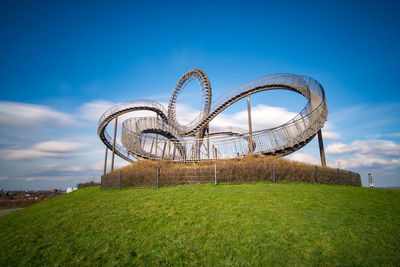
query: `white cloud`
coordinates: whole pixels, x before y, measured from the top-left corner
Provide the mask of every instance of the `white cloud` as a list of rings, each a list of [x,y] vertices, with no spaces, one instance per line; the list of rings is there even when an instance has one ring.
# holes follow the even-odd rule
[[[253,131],[266,129],[278,126],[290,120],[295,117],[298,113],[291,112],[284,108],[270,106],[259,104],[251,109],[252,125]],[[210,126],[215,128],[228,127],[228,126],[248,129],[248,124],[247,109],[233,114],[220,114],[210,122]],[[97,121],[112,103],[100,100],[86,103],[80,108],[81,116],[89,120]],[[200,111],[189,106],[189,105],[177,103],[176,108],[178,122],[182,125],[185,125],[191,122],[200,115]],[[120,125],[125,120],[132,117],[156,116],[154,112],[146,111],[138,111],[120,116],[118,120]],[[331,131],[324,131],[324,138],[329,139],[336,139],[341,137],[338,133]],[[160,103],[167,109],[169,103]]]
[[[77,177],[69,176],[62,177],[50,176],[41,176],[39,177],[24,177],[16,178],[16,180],[22,180],[27,182],[38,181],[64,181],[71,180]]]
[[[327,140],[331,140],[340,139],[341,137],[341,135],[333,130],[335,129],[334,125],[331,122],[327,121],[326,121],[323,128],[322,129],[322,134],[324,139]]]
[[[35,150],[49,152],[71,152],[79,150],[80,148],[84,146],[84,144],[75,142],[55,141],[45,141],[47,142],[43,142],[35,144],[32,148]]]
[[[388,159],[381,157],[370,155],[357,154],[353,157],[345,159],[340,159],[338,160],[343,168],[369,167],[375,167],[373,168],[379,167],[383,167],[387,169],[393,169],[399,167],[400,167],[400,160],[398,159]],[[335,163],[331,162],[333,163],[328,164],[332,167],[336,167],[337,166],[337,162]]]
[[[297,153],[292,154],[287,157],[288,159],[303,162],[313,164],[315,165],[319,165],[320,163],[320,159],[315,157],[311,155],[310,154],[297,152]]]
[[[392,132],[394,133],[378,134],[372,135],[374,139],[375,138],[389,137],[394,138],[400,138],[400,132]]]
[[[284,108],[270,106],[259,104],[251,109],[252,127],[253,131],[267,129],[278,126],[286,122],[295,117],[298,113],[291,112]],[[248,127],[248,120],[247,109],[242,111],[238,112],[231,115],[225,114],[219,114],[210,124],[213,126],[223,127],[228,126],[239,127],[247,129]]]
[[[327,154],[336,155],[355,154],[353,153],[363,154],[367,154],[378,155],[376,154],[391,156],[400,156],[400,144],[396,143],[392,141],[384,140],[357,140],[350,143],[352,144],[335,143],[327,146],[326,151]]]
[[[116,169],[118,168],[122,168],[131,164],[130,162],[120,159],[118,160],[116,160],[114,164],[114,168]],[[100,169],[103,170],[103,168]],[[104,160],[103,163],[104,165]],[[111,165],[111,160],[110,163]],[[110,166],[109,164],[108,166]]]
[[[79,172],[83,171],[92,170],[89,165],[79,165],[61,164],[51,164],[43,167],[43,170],[48,171],[68,172]]]
[[[35,126],[47,124],[48,125],[64,125],[66,126],[75,125],[76,121],[72,117],[71,115],[57,111],[45,106],[39,105],[28,104],[16,102],[8,102],[0,101],[0,125],[19,126]]]
[[[255,131],[267,129],[281,125],[294,118],[298,113],[291,112],[284,108],[259,104],[251,109],[252,129]],[[246,109],[232,114],[226,114],[222,113],[218,115],[211,121],[210,126],[215,129],[222,129],[226,127],[234,127],[243,129],[248,131],[248,114]],[[178,122],[182,125],[189,123],[199,115],[199,110],[194,109],[187,105],[177,103],[177,116]],[[334,131],[334,127],[331,122],[326,122],[322,132],[324,140],[331,140],[340,139],[341,135]]]
[[[97,101],[89,102],[84,104],[79,108],[79,112],[80,116],[86,119],[94,122],[98,122],[103,113],[107,111],[111,107],[109,106],[110,102],[99,100],[95,100]],[[128,119],[132,118],[151,117],[155,117],[157,116],[155,112],[147,110],[142,110],[138,111],[134,111],[120,115],[118,118],[118,127],[120,128],[123,122]],[[114,121],[111,121],[108,125],[108,129],[111,133],[113,131]],[[158,103],[165,107],[168,106],[168,103]]]
[[[178,123],[182,124],[180,125],[185,125],[191,122],[200,115],[200,111],[193,108],[187,105],[178,103],[176,105],[176,116]],[[168,104],[167,103],[166,108],[168,108]]]
[[[377,169],[382,168],[386,170],[393,170],[399,168],[400,166],[400,144],[389,140],[379,140],[373,139],[371,140],[356,140],[349,144],[335,143],[327,146],[326,153],[333,156],[343,156],[343,158],[337,158],[336,162],[331,162],[329,165],[333,167],[337,167],[337,162],[341,162],[342,168],[357,168],[361,167],[366,168],[372,168]]]
[[[104,160],[100,161],[98,161],[88,166],[91,170],[99,171],[103,171],[104,169]],[[115,162],[114,163],[114,169],[117,169],[130,165],[131,163],[122,159],[120,160],[116,158]],[[107,170],[108,172],[110,170],[111,162],[110,156],[107,161]]]
[[[51,163],[61,163],[38,166],[27,173],[11,174],[3,172],[0,181],[19,179],[25,181],[48,181],[47,185],[52,181],[73,181],[79,176],[83,179],[90,177],[99,178],[103,171],[104,165],[104,148],[96,135],[96,123],[100,117],[114,103],[103,100],[95,100],[84,104],[72,112],[72,115],[60,112],[45,106],[10,102],[0,102],[0,125],[28,126],[41,128],[48,127],[53,127],[55,132],[59,129],[59,138],[63,138],[63,133],[60,126],[74,126],[74,131],[88,130],[89,126],[93,132],[84,138],[80,136],[69,140],[79,140],[79,142],[53,141],[39,142],[44,136],[30,136],[24,149],[6,149],[0,150],[0,160],[19,160],[42,159],[57,159]],[[368,167],[387,170],[398,170],[400,166],[400,144],[392,141],[374,139],[370,140],[357,141],[347,144],[337,142],[326,147],[326,153],[330,155],[332,160],[328,165],[337,168],[337,160],[341,161],[343,168]],[[298,114],[284,108],[261,105],[252,107],[252,122],[254,131],[278,126],[288,121]],[[243,110],[232,114],[220,114],[213,120],[211,124],[220,128],[226,126],[239,127],[247,130],[248,126],[247,115],[247,110]],[[178,121],[182,124],[190,122],[199,115],[199,110],[194,109],[184,103],[177,105]],[[320,164],[320,159],[310,154],[297,152],[287,157],[290,159],[318,165]],[[337,139],[342,138],[331,123],[327,122],[322,132],[325,139]],[[125,114],[118,119],[120,125],[126,119],[132,117],[155,116],[155,112],[139,111]],[[119,168],[130,164],[116,157],[115,168]],[[77,157],[73,153],[82,151],[84,146],[91,148]],[[9,143],[14,145],[7,148],[22,145],[11,138]],[[398,137],[400,133],[393,133],[384,135],[390,137]],[[110,170],[110,153],[106,171]],[[169,103],[160,103],[167,107]],[[113,122],[111,122],[109,131],[113,126]],[[14,128],[9,128],[15,133]]]
[[[61,156],[57,153],[48,152],[38,151],[31,149],[24,149],[22,150],[3,150],[1,151],[2,155],[0,155],[0,159],[3,160],[14,160],[29,159],[50,158],[55,157],[59,157]]]
[[[394,132],[396,133],[392,133],[386,134],[386,136],[391,137],[400,138],[400,132]]]
[[[69,157],[70,153],[78,151],[81,148],[85,146],[85,144],[75,142],[53,141],[44,142],[38,143],[26,149],[12,150],[0,150],[0,159],[5,160],[14,160],[29,159],[52,158],[58,158]]]
[[[341,137],[341,135],[339,133],[330,131],[322,131],[322,135],[324,139],[329,140],[333,140],[342,138]]]
[[[79,109],[79,114],[81,118],[91,121],[98,121],[103,113],[115,104],[115,103],[109,101],[101,100],[96,100],[94,101],[88,102],[83,104]]]
[[[291,112],[284,108],[268,106],[268,105],[259,104],[251,109],[251,115],[253,131],[267,129],[278,126],[286,122],[295,117],[298,113]],[[248,117],[247,110],[243,110],[232,114],[226,114],[222,113],[218,115],[211,121],[210,126],[218,128],[231,126],[248,129]],[[194,109],[187,105],[178,103],[176,108],[177,112],[177,119],[180,124],[184,125],[191,122],[200,114],[199,110]]]

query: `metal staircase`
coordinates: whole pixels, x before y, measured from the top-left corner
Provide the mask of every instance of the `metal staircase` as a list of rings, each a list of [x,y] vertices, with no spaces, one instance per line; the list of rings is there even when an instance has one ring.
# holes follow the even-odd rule
[[[125,160],[132,161],[136,158],[159,159],[165,159],[177,161],[196,161],[220,158],[231,158],[246,155],[250,153],[266,155],[287,155],[299,149],[311,141],[324,124],[328,113],[324,89],[316,80],[310,77],[290,74],[278,74],[263,76],[236,87],[222,95],[212,103],[211,98],[211,88],[207,76],[200,70],[194,69],[182,76],[175,89],[168,106],[168,111],[160,104],[154,101],[142,100],[128,102],[116,105],[105,112],[100,119],[98,125],[98,134],[100,138],[107,147],[112,149],[114,141],[106,131],[107,125],[115,118],[126,113],[145,110],[154,112],[157,117],[130,118],[123,123],[121,139],[123,145],[116,143],[115,153]],[[225,109],[241,99],[258,92],[271,90],[290,90],[302,95],[307,99],[307,103],[301,112],[292,119],[280,126],[249,133],[245,131],[231,128],[219,128],[206,134],[209,123]],[[186,125],[180,125],[176,119],[176,102],[180,93],[190,80],[198,80],[202,93],[202,107],[201,112],[193,121]],[[251,137],[253,141],[252,149],[248,146]]]

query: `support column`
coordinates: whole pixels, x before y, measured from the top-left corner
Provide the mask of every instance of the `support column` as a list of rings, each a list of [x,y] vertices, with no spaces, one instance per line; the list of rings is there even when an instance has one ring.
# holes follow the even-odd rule
[[[252,132],[252,128],[251,113],[250,100],[250,96],[247,96],[247,100],[248,116],[249,132],[249,153],[252,154],[253,152],[253,145]]]
[[[158,157],[157,153],[158,145],[158,135],[156,132],[155,137],[155,153],[156,157]],[[159,117],[158,113],[157,116],[157,122],[158,124]]]
[[[318,132],[318,138],[320,154],[321,162],[322,167],[326,167],[326,161],[325,157],[324,148],[323,142],[321,128]]]
[[[206,129],[207,133],[207,138],[206,136],[207,140],[207,159],[210,159],[210,149],[209,145],[210,147],[209,138],[209,126],[208,124]]]
[[[116,117],[115,120],[114,133],[113,146],[112,153],[112,157],[111,170],[115,169],[114,168],[114,163],[115,151],[116,137],[117,129],[118,117]]]
[[[164,140],[164,144],[162,154],[162,159],[164,159],[165,152],[167,143],[165,142],[167,142],[165,138]]]
[[[105,154],[104,169],[104,176],[106,173],[107,159],[108,149],[107,145],[106,147]]]

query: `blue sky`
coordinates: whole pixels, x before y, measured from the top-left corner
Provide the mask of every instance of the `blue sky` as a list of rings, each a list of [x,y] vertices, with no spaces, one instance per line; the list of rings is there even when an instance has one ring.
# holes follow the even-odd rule
[[[400,5],[398,1],[255,1],[154,2],[138,1],[122,2],[44,1],[2,1],[0,12],[0,189],[38,189],[65,188],[87,180],[99,180],[102,170],[104,147],[96,135],[98,117],[110,106],[116,103],[136,99],[150,99],[166,103],[181,75],[193,68],[200,68],[208,74],[215,97],[243,82],[263,75],[275,73],[291,73],[312,76],[325,87],[329,112],[328,121],[323,130],[328,164],[336,167],[339,160],[343,167],[360,173],[365,183],[367,174],[371,172],[377,186],[400,186],[400,110],[399,77]],[[281,118],[301,110],[306,101],[299,96],[284,92],[264,92],[252,98],[253,114],[268,112],[268,117]],[[199,90],[191,83],[181,97],[181,111],[191,115],[198,107]],[[318,163],[318,144],[314,139],[309,145],[288,158]],[[243,100],[225,111],[220,119],[241,126],[240,113],[247,108]],[[118,166],[126,164],[119,159]]]

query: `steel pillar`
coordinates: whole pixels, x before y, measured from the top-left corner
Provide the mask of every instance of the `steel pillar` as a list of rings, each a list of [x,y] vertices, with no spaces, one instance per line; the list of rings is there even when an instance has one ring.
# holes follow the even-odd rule
[[[326,167],[326,161],[325,157],[323,141],[321,129],[318,132],[318,138],[320,154],[321,161],[321,165],[324,167]]]
[[[206,129],[207,133],[207,138],[206,136],[207,140],[207,159],[210,159],[210,150],[209,135],[209,124]]]
[[[163,159],[165,154],[166,146],[167,143],[165,142],[167,142],[165,138],[164,140],[164,144],[162,154],[162,159]]]
[[[115,169],[114,168],[114,163],[115,151],[116,137],[117,129],[118,117],[116,117],[115,120],[114,133],[113,146],[112,153],[112,157],[111,170]]]
[[[158,135],[156,132],[155,139],[155,154],[157,157],[158,142]],[[159,116],[157,113],[157,122],[159,120]]]
[[[104,169],[104,176],[106,173],[107,159],[108,149],[107,145],[106,147],[105,154]]]
[[[247,101],[248,117],[249,133],[249,153],[252,154],[253,152],[253,145],[252,132],[252,128],[251,113],[250,100],[250,96],[247,96]]]

